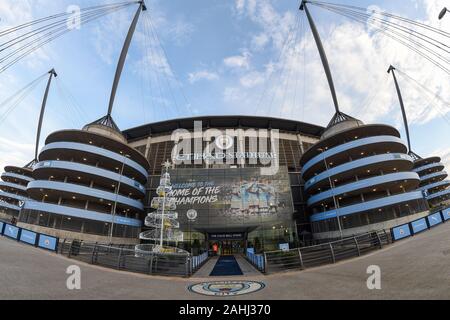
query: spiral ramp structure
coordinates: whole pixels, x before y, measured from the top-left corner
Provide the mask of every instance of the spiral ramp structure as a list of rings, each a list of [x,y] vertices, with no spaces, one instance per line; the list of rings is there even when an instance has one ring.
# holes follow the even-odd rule
[[[27,189],[27,185],[34,180],[32,177],[32,170],[28,165],[24,167],[10,166],[6,166],[4,171],[1,175],[0,188],[0,218],[8,221],[12,219],[12,216],[18,218],[21,207],[28,198]]]
[[[19,221],[31,229],[64,238],[74,238],[89,241],[131,243],[137,243],[143,217],[143,199],[145,195],[149,164],[145,157],[129,145],[109,115],[86,126],[81,130],[66,130],[54,132],[47,137],[45,145],[40,152],[38,161],[33,168],[33,180],[28,183],[26,191],[33,201],[26,201],[20,215]]]
[[[448,205],[450,201],[450,180],[446,179],[448,177],[448,173],[444,169],[444,165],[441,161],[441,157],[437,157],[420,158],[415,161],[413,171],[419,175],[420,179],[420,185],[419,190],[423,191],[426,198],[431,208],[432,207],[438,207]]]
[[[420,183],[420,176],[413,171],[414,159],[407,154],[407,147],[401,139],[398,131],[394,128],[386,125],[376,124],[365,125],[361,121],[339,112],[333,118],[318,143],[312,146],[301,158],[302,176],[305,182],[305,191],[308,196],[307,204],[312,214],[310,218],[313,232],[315,238],[337,238],[375,230],[386,229],[405,221],[409,221],[425,214],[428,208],[421,191],[417,189]]]

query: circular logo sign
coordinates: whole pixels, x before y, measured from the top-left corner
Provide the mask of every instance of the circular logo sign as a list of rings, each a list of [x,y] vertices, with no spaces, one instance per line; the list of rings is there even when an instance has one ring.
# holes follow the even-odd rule
[[[188,219],[191,220],[195,220],[197,216],[197,211],[193,209],[189,209],[186,214]]]
[[[261,282],[253,281],[214,281],[212,282],[204,282],[191,285],[188,287],[189,291],[204,295],[211,296],[228,296],[241,295],[255,292],[260,290],[264,288],[265,284]]]
[[[228,135],[224,134],[222,135],[217,137],[215,140],[216,145],[219,149],[226,150],[232,147],[234,143],[234,138]]]

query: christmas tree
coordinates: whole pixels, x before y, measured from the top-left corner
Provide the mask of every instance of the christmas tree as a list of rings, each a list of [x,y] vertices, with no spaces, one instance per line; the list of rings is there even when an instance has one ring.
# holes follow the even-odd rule
[[[157,196],[152,199],[150,207],[156,210],[147,214],[144,224],[152,229],[142,232],[139,236],[141,240],[151,241],[153,243],[147,244],[142,244],[136,245],[135,250],[138,254],[143,254],[151,252],[182,252],[183,250],[171,246],[169,245],[183,240],[183,234],[179,229],[178,214],[176,211],[176,199],[170,196],[172,189],[170,175],[168,171],[171,166],[171,162],[167,161],[163,164],[164,169],[160,179],[160,183],[156,191]]]

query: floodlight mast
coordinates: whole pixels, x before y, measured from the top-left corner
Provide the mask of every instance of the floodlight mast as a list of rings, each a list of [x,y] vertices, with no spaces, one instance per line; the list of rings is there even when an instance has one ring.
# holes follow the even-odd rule
[[[132,38],[135,31],[136,27],[141,11],[146,11],[147,9],[144,1],[136,1],[139,3],[139,7],[135,14],[127,34],[118,62],[113,83],[110,97],[108,109],[107,116],[111,116],[113,106],[117,89],[126,58]]]
[[[400,89],[397,80],[394,70],[397,70],[391,65],[390,65],[387,71],[388,73],[392,73],[397,93],[402,113],[406,134],[408,146],[408,153],[412,153],[410,139],[409,130],[406,113]]]
[[[35,150],[34,161],[36,161],[37,163],[38,157],[39,143],[43,118],[45,111],[46,104],[52,77],[57,77],[57,73],[55,71],[53,67],[48,73],[49,73],[49,77],[43,99],[40,112],[38,123],[36,139]]]
[[[319,52],[322,63],[327,79],[330,89],[336,113],[340,114],[339,107],[337,97],[333,81],[331,72],[325,51],[319,34],[315,24],[306,4],[309,1],[302,0],[299,10],[303,11],[304,10],[306,14],[311,30]]]

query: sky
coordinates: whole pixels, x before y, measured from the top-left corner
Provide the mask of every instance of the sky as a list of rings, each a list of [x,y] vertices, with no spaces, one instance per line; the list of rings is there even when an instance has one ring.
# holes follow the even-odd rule
[[[285,0],[146,0],[147,10],[141,14],[122,75],[113,110],[113,118],[122,130],[151,122],[201,115],[250,115],[286,118],[326,126],[335,111],[318,53],[303,11],[298,11],[299,1]],[[83,25],[48,44],[0,74],[0,103],[33,80],[54,67],[58,75],[51,85],[42,131],[40,148],[50,133],[60,129],[78,128],[105,115],[115,70],[122,45],[137,4]],[[390,63],[440,96],[443,101],[450,101],[449,76],[404,46],[376,32],[369,26],[357,23],[318,7],[310,6],[328,57],[341,110],[367,123],[385,123],[396,127],[405,139],[401,114],[392,76],[386,72]],[[450,169],[450,106],[427,97],[403,75],[397,74],[408,116],[413,151],[423,157],[439,155]],[[46,81],[42,80],[18,106],[4,117],[7,107],[0,105],[0,167],[7,165],[23,166],[33,159],[37,123]],[[0,30],[56,13],[65,12],[71,4],[82,8],[100,4],[118,2],[113,0],[1,0],[0,5]],[[439,21],[436,15],[449,2],[444,0],[424,0],[354,1],[341,0],[337,3],[376,8],[450,31],[450,15]]]

